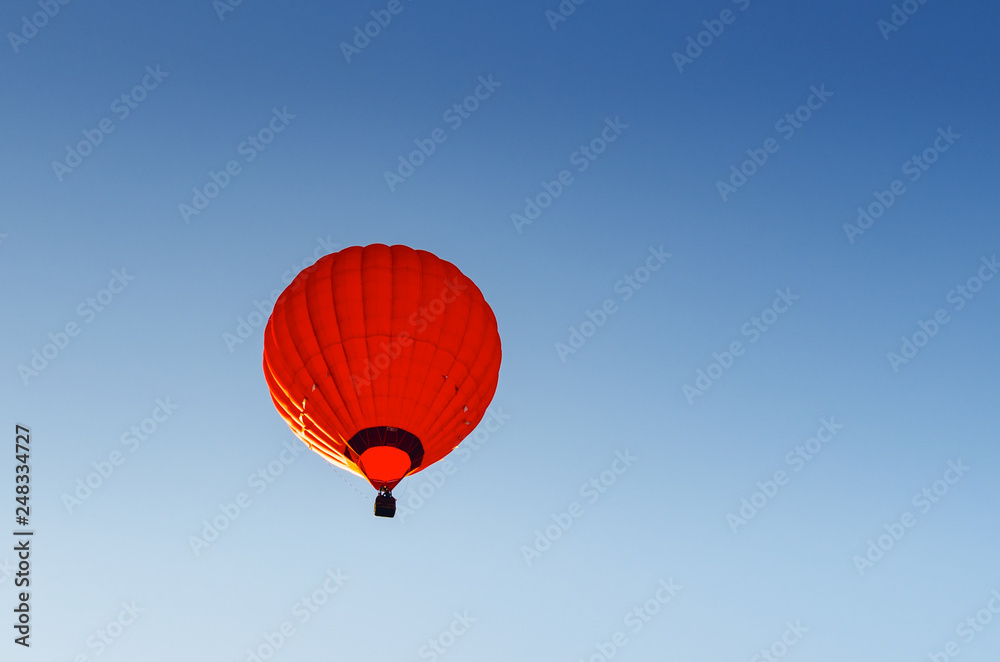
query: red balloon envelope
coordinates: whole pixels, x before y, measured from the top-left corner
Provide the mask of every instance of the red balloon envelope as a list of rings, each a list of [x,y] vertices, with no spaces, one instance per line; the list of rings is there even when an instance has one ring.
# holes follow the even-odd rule
[[[395,501],[388,512],[379,513],[379,501],[391,500],[390,490],[405,476],[415,473],[448,455],[478,425],[496,391],[502,348],[494,315],[477,286],[453,265],[423,250],[377,244],[364,247],[353,247],[325,256],[300,273],[278,298],[265,330],[263,365],[272,400],[295,434],[329,462],[365,477],[382,494],[376,502],[376,514],[392,516]]]

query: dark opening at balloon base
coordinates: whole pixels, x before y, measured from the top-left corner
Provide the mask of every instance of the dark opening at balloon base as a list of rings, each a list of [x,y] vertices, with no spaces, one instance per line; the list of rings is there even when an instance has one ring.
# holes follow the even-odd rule
[[[377,517],[393,518],[396,510],[396,500],[387,489],[384,488],[376,498],[374,509],[374,515]]]

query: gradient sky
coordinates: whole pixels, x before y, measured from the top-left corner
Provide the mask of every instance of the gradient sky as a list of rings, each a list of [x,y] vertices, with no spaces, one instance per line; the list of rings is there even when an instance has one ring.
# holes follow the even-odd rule
[[[211,1],[68,3],[36,30],[24,27],[40,4],[11,0],[0,11],[7,46],[1,47],[0,270],[4,447],[0,467],[5,532],[13,529],[14,424],[32,429],[33,646],[15,646],[6,620],[3,660],[245,660],[287,622],[292,625],[273,660],[432,660],[428,640],[450,642],[455,613],[477,619],[444,652],[446,660],[595,660],[620,631],[614,660],[678,659],[755,662],[763,647],[790,661],[929,660],[953,641],[963,662],[995,660],[1000,651],[1000,621],[987,608],[1000,585],[1000,455],[997,432],[1000,282],[968,283],[1000,251],[997,102],[1000,10],[994,2],[926,2],[891,32],[892,2],[586,2],[554,24],[558,1],[484,3],[410,1],[348,62],[341,46],[392,2],[244,2],[222,13]],[[498,318],[504,352],[492,431],[482,426],[420,508],[391,520],[373,518],[371,486],[303,451],[270,484],[247,481],[298,443],[270,403],[261,368],[262,325],[238,345],[225,339],[318,254],[369,243],[408,244],[450,260],[478,284]],[[210,547],[194,552],[190,540],[242,492],[252,501]],[[438,128],[447,138],[392,191],[384,175]],[[240,172],[188,223],[180,209],[232,160]],[[511,221],[565,169],[574,179],[530,226]],[[861,235],[844,230],[897,179],[906,190]],[[855,559],[907,513],[912,526],[863,573]],[[577,502],[579,517],[537,558],[524,558],[538,534]],[[744,526],[729,519],[779,470],[788,479]],[[337,570],[349,579],[304,624],[295,610]],[[580,487],[610,469],[618,452],[639,458],[594,502]],[[556,351],[609,298],[615,310],[573,355]],[[70,173],[53,165],[104,121],[112,130]],[[767,144],[767,161],[724,201],[717,185]],[[945,476],[950,461],[970,467],[929,510],[913,497]],[[80,331],[34,376],[21,369],[71,322]],[[940,309],[948,318],[905,364],[889,360]],[[68,507],[68,496],[115,452],[122,461],[82,503]],[[445,114],[489,77],[499,84],[459,126]],[[807,463],[789,458],[827,419],[843,426]],[[628,126],[581,172],[578,150],[600,136],[608,121]],[[125,603],[144,610],[104,650],[96,643]],[[777,123],[810,100],[813,86],[831,95],[792,133]],[[177,407],[141,444],[130,437],[160,399]],[[432,492],[431,468],[396,489],[402,507]],[[645,266],[651,249],[671,254],[638,290],[619,283]],[[708,28],[723,29],[690,61],[679,70],[674,56]],[[270,123],[276,108],[288,125],[260,150],[243,143]],[[99,312],[90,304],[117,272],[133,279]],[[925,171],[906,163],[934,145],[940,131],[954,135]],[[14,580],[0,569],[0,610],[12,620]],[[984,608],[991,621],[970,639],[955,627]],[[625,616],[651,600],[657,612],[638,632]],[[121,99],[145,80],[150,88],[125,116]],[[704,393],[688,397],[701,369],[718,376]],[[661,580],[681,587],[666,605],[654,602]],[[712,362],[735,342],[742,343],[725,371]],[[771,314],[778,290],[799,298]]]

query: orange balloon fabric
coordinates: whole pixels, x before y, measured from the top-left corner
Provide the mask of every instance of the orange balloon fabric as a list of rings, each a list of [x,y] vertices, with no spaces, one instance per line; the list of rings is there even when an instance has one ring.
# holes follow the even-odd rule
[[[423,250],[377,244],[350,248],[325,256],[300,273],[278,298],[265,330],[263,368],[274,404],[296,435],[329,462],[365,477],[377,489],[394,487],[402,478],[435,463],[453,450],[479,424],[497,388],[502,347],[494,314],[476,285],[453,265]]]

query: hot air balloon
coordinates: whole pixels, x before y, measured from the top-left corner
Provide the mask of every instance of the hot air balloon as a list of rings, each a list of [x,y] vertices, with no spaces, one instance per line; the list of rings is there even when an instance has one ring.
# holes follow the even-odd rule
[[[501,360],[501,345],[495,315],[476,285],[454,265],[428,252],[399,245],[375,245],[350,247],[325,256],[301,272],[278,297],[264,332],[263,369],[273,403],[294,433],[314,451],[334,465],[364,477],[377,491],[375,516],[392,517],[396,509],[391,490],[403,479],[446,457],[478,425],[495,393]]]

